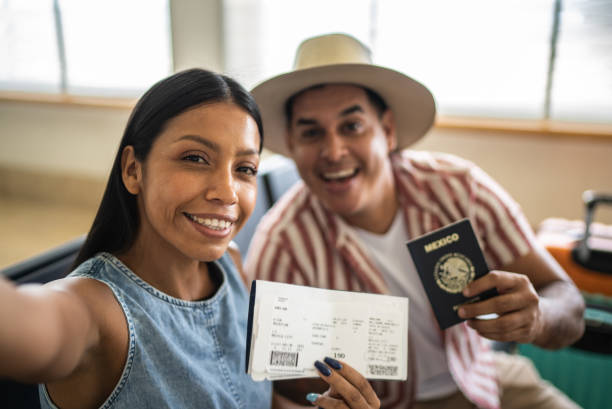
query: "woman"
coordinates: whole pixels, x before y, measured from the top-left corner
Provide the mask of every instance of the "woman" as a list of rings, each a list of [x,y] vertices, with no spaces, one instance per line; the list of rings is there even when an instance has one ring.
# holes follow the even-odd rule
[[[25,286],[16,288],[6,281],[0,281],[0,322],[5,329],[0,334],[0,375],[39,383],[42,408],[270,408],[270,382],[253,382],[244,372],[244,348],[247,301],[246,291],[226,248],[254,209],[256,193],[256,176],[263,135],[259,113],[252,97],[232,79],[196,68],[175,74],[154,85],[138,102],[127,124],[98,213],[70,276],[43,286]],[[320,407],[378,407],[378,401],[368,383],[345,363],[342,368],[320,376],[332,386],[325,396],[308,395]],[[344,396],[357,397],[349,406],[342,401]],[[276,406],[286,403],[278,397]]]

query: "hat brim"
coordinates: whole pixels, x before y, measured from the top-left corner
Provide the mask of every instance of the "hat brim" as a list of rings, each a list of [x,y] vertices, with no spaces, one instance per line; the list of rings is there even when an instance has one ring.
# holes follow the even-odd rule
[[[320,84],[331,83],[353,84],[369,88],[379,94],[393,111],[396,124],[397,141],[399,149],[407,147],[425,135],[434,122],[436,109],[433,95],[426,87],[402,73],[383,67],[367,64],[336,64],[298,70],[276,76],[257,85],[251,91],[261,111],[265,134],[264,147],[275,153],[290,156],[285,137],[287,129],[285,110],[285,105],[288,98],[304,89]]]

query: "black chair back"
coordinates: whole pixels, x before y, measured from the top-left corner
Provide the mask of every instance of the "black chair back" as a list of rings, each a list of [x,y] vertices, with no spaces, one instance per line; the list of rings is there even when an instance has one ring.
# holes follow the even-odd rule
[[[266,160],[262,166],[261,170],[258,174],[258,190],[256,206],[251,216],[245,225],[233,240],[239,247],[243,261],[246,256],[251,239],[261,218],[284,193],[298,181],[300,177],[294,163],[290,160],[281,156],[277,156]]]

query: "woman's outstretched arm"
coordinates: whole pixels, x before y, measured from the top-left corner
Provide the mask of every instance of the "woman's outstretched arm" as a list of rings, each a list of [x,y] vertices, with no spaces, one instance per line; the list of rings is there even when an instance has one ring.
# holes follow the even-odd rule
[[[98,331],[90,309],[84,301],[73,289],[77,279],[64,279],[45,285],[32,284],[16,286],[0,276],[0,377],[8,377],[26,382],[38,382],[49,381],[66,377],[77,368],[88,349],[98,341]]]

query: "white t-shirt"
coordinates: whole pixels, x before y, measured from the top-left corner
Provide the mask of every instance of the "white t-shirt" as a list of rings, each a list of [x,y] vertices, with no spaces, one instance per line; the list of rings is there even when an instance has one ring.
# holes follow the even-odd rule
[[[409,323],[410,339],[413,344],[414,351],[418,351],[414,356],[416,361],[417,377],[417,400],[421,401],[444,397],[454,392],[458,389],[449,371],[446,355],[442,342],[442,336],[435,322],[435,318],[428,299],[406,245],[409,235],[404,223],[402,212],[398,211],[390,228],[385,234],[379,235],[360,229],[354,228],[357,234],[370,254],[372,259],[382,274],[392,295],[409,297]]]

